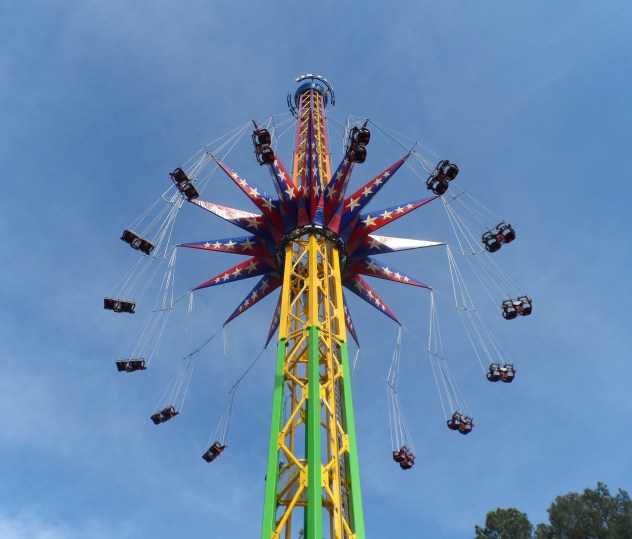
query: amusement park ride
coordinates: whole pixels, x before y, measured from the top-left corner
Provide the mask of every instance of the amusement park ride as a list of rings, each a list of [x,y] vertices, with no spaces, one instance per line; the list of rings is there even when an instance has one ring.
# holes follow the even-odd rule
[[[296,79],[299,86],[294,95],[288,95],[288,129],[296,123],[292,164],[286,169],[275,146],[281,127],[272,119],[253,123],[252,141],[257,162],[269,171],[276,194],[268,194],[222,160],[237,139],[247,132],[248,124],[170,174],[173,184],[154,205],[124,232],[121,239],[143,255],[111,296],[104,299],[104,308],[119,313],[136,313],[136,300],[145,291],[152,265],[166,265],[158,303],[131,351],[116,363],[118,371],[128,373],[146,370],[174,305],[174,270],[177,248],[236,253],[249,258],[207,280],[189,292],[255,277],[260,280],[222,325],[226,324],[279,288],[280,292],[265,346],[278,331],[276,366],[262,532],[262,539],[290,539],[302,532],[306,539],[362,539],[365,534],[350,375],[349,338],[359,342],[343,292],[351,292],[399,324],[399,320],[363,277],[369,276],[426,289],[432,298],[428,352],[442,398],[448,428],[465,435],[475,426],[444,360],[432,288],[374,256],[431,246],[447,249],[455,304],[488,381],[512,383],[516,370],[474,306],[453,252],[446,243],[383,236],[375,234],[383,227],[438,199],[445,207],[457,239],[456,255],[462,255],[491,296],[498,292],[499,315],[508,320],[532,314],[532,299],[516,293],[516,286],[489,257],[517,237],[513,228],[504,220],[491,228],[489,211],[460,189],[452,192],[459,166],[446,160],[429,161],[417,145],[352,194],[346,194],[354,167],[365,162],[373,128],[390,136],[381,126],[366,120],[346,119],[343,158],[333,172],[325,108],[336,100],[330,83],[319,75],[307,74]],[[186,201],[240,227],[247,235],[169,246],[175,217]],[[405,471],[415,465],[415,454],[397,396],[401,328],[386,382],[393,442],[392,459]],[[423,180],[428,197],[365,213],[364,209],[404,165]],[[257,214],[201,200],[200,196],[213,173],[221,169],[259,210]],[[177,416],[194,357],[218,332],[183,360],[183,369],[162,407],[150,417],[157,426]],[[251,365],[230,391],[227,409],[203,458],[213,463],[224,451],[236,386],[250,369]]]

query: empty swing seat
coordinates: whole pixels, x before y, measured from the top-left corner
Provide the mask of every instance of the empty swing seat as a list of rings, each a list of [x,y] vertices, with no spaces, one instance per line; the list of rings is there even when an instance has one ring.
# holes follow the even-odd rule
[[[155,246],[152,243],[145,239],[141,237],[129,229],[125,229],[121,237],[121,240],[129,244],[133,249],[138,250],[142,252],[147,255],[150,255]]]
[[[199,194],[193,185],[193,182],[188,177],[182,168],[177,168],[169,175],[179,190],[185,197],[188,201],[199,198]]]
[[[173,405],[171,405],[156,413],[151,416],[151,419],[155,425],[163,423],[169,420],[179,414]]]
[[[533,301],[527,296],[521,296],[517,298],[503,301],[501,306],[502,310],[502,314],[505,319],[515,319],[518,315],[523,316],[529,316],[532,312],[532,305]]]
[[[501,247],[501,243],[498,239],[496,234],[495,236],[492,231],[486,231],[482,236],[482,241],[484,245],[486,250],[491,253],[498,251]]]
[[[504,243],[509,243],[516,239],[516,234],[514,230],[511,225],[505,222],[503,222],[497,225],[498,234],[502,239]]]
[[[455,179],[458,174],[459,170],[457,165],[446,160],[442,160],[437,165],[433,172],[426,181],[427,188],[437,195],[442,196],[447,191],[449,182]]]
[[[125,360],[120,360],[116,361],[117,370],[120,372],[134,372],[140,370],[146,370],[146,364],[144,359],[129,359]]]
[[[216,441],[211,446],[202,456],[205,461],[209,463],[213,461],[224,451],[227,446]]]
[[[491,253],[498,251],[502,245],[502,244],[509,243],[516,238],[516,234],[511,225],[505,222],[500,222],[494,229],[486,231],[482,236],[482,241],[487,251]]]
[[[115,312],[123,312],[133,314],[135,311],[135,303],[133,302],[115,298],[110,298],[106,297],[104,300],[104,308],[108,310],[112,310]]]

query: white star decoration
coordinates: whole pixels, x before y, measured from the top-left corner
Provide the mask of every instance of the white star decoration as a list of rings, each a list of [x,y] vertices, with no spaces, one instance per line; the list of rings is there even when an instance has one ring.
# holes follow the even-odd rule
[[[369,247],[371,249],[379,248],[382,244],[382,242],[381,242],[375,238],[371,238],[370,244]]]
[[[242,250],[251,250],[254,244],[255,243],[248,238],[242,242],[241,245]]]
[[[365,226],[369,227],[375,224],[377,218],[368,215],[365,220],[362,221],[362,222]]]

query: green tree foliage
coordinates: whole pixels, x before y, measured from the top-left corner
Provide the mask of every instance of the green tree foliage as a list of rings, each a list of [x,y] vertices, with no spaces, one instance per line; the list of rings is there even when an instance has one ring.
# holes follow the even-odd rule
[[[586,489],[582,494],[572,493],[557,497],[548,510],[550,525],[539,525],[536,531],[536,539],[632,539],[632,502],[627,492],[620,489],[616,496],[611,495],[606,485],[598,482],[596,490]]]
[[[606,485],[598,483],[596,489],[585,489],[583,493],[571,493],[557,497],[548,510],[550,524],[538,524],[534,532],[533,527],[525,514],[513,508],[507,509],[498,509],[487,514],[485,528],[475,527],[476,539],[632,539],[632,501],[626,491],[620,489],[615,496],[611,495]]]
[[[533,527],[526,514],[521,512],[514,508],[505,509],[499,508],[494,511],[487,513],[485,524],[485,528],[475,527],[476,539],[531,539]]]

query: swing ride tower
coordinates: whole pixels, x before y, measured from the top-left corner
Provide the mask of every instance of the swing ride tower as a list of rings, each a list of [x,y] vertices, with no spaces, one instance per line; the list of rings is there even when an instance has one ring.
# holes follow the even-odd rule
[[[324,528],[331,539],[359,539],[365,537],[354,421],[342,290],[341,267],[346,258],[344,244],[334,232],[319,225],[316,216],[324,213],[324,193],[330,174],[325,108],[328,100],[328,88],[316,79],[299,86],[295,96],[298,122],[294,153],[293,182],[297,188],[287,193],[290,198],[299,198],[299,226],[279,242],[276,255],[283,271],[275,381],[262,532],[262,539],[289,539],[296,536],[296,529],[303,529],[305,539],[322,539]]]
[[[276,152],[278,133],[272,117],[255,126],[251,136],[257,161],[269,173],[277,195],[270,195],[223,161],[250,123],[170,173],[173,184],[153,206],[124,230],[121,240],[143,255],[112,294],[104,299],[104,308],[119,313],[135,314],[137,297],[147,288],[142,279],[152,264],[169,259],[157,306],[133,348],[115,363],[119,372],[146,371],[172,309],[181,300],[173,301],[176,248],[229,253],[249,257],[191,289],[181,299],[200,290],[253,278],[260,279],[222,325],[199,347],[184,358],[180,374],[151,419],[157,426],[179,415],[195,357],[227,324],[280,288],[265,348],[278,330],[276,363],[261,539],[365,539],[365,534],[348,354],[348,335],[360,346],[344,295],[351,292],[400,326],[397,343],[386,382],[391,423],[392,460],[406,471],[415,465],[414,450],[398,398],[399,354],[402,324],[363,276],[412,286],[430,291],[430,327],[427,354],[435,376],[447,428],[467,436],[473,429],[473,420],[444,358],[432,288],[373,255],[443,246],[446,250],[456,306],[486,380],[511,384],[516,372],[513,363],[479,316],[450,247],[444,242],[375,235],[381,228],[438,199],[443,202],[462,254],[487,291],[494,290],[501,296],[500,311],[506,321],[532,314],[532,300],[526,295],[516,295],[516,286],[488,257],[516,238],[515,230],[504,220],[492,228],[483,210],[466,206],[462,188],[455,195],[450,188],[460,169],[444,158],[435,164],[423,157],[420,144],[397,143],[406,153],[351,194],[346,194],[355,164],[364,164],[371,135],[368,119],[348,119],[344,134],[345,149],[339,165],[332,171],[325,109],[335,101],[332,86],[320,75],[306,74],[295,80],[300,86],[287,102],[297,124],[291,173]],[[178,211],[186,201],[245,231],[247,235],[167,246]],[[373,211],[363,211],[403,165],[422,180],[432,195]],[[254,213],[225,206],[199,198],[215,170],[222,170],[260,212]],[[213,442],[201,458],[213,463],[228,446],[227,433],[236,388],[257,361],[258,356],[229,390],[227,408],[213,436]],[[379,132],[393,138],[384,128],[371,122]],[[474,230],[485,229],[479,240]]]

